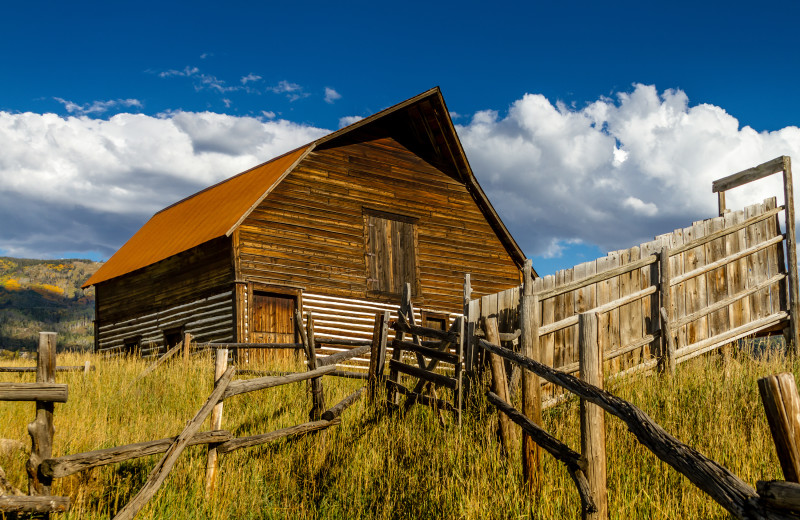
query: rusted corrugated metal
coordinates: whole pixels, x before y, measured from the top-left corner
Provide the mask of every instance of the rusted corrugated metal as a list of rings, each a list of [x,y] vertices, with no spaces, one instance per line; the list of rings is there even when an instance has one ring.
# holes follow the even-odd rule
[[[100,268],[82,287],[88,287],[147,266],[216,238],[223,236],[230,232],[244,215],[267,194],[312,146],[307,145],[208,188],[157,213]]]

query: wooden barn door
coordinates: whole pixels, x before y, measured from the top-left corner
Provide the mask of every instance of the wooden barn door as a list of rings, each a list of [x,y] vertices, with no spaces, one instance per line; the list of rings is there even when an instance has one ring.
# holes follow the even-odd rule
[[[251,319],[251,341],[255,343],[295,343],[295,336],[294,314],[296,307],[296,298],[292,296],[254,292],[253,297]],[[250,363],[273,363],[279,360],[287,360],[292,359],[293,350],[281,350],[251,349],[249,355]]]

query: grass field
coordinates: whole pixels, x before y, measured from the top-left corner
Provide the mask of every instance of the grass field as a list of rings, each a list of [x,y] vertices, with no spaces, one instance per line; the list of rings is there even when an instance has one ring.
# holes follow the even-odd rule
[[[449,418],[442,428],[433,411],[417,405],[405,416],[385,414],[360,401],[345,412],[341,426],[294,440],[238,451],[221,457],[218,488],[212,498],[204,498],[205,447],[189,447],[157,495],[137,517],[157,519],[366,518],[580,518],[580,501],[570,479],[561,464],[544,454],[542,487],[534,497],[524,494],[518,449],[506,460],[496,440],[496,416],[481,397],[474,401],[460,431]],[[637,377],[607,385],[609,390],[641,407],[670,433],[722,464],[753,486],[757,480],[782,478],[757,389],[756,379],[786,370],[798,375],[799,364],[769,350],[756,358],[738,351],[725,366],[715,354],[679,366],[675,378]],[[89,359],[98,369],[89,373],[58,373],[57,382],[69,383],[69,402],[56,405],[54,455],[62,455],[176,435],[203,404],[212,389],[213,363],[210,355],[194,357],[186,367],[181,360],[168,364],[141,381],[133,382],[147,363],[134,359],[105,360],[91,355],[59,354],[58,365],[78,365]],[[610,518],[728,518],[727,513],[685,479],[643,448],[616,418],[606,416]],[[136,494],[157,460],[155,456],[83,472],[54,482],[53,493],[72,497],[73,510],[60,518],[109,518]],[[225,400],[223,427],[238,436],[267,432],[306,421],[311,402],[304,382]],[[544,428],[579,451],[578,401],[574,400],[544,412]],[[25,426],[34,416],[34,404],[4,402],[0,404],[0,438],[16,439],[30,446]],[[28,454],[0,452],[0,465],[14,485],[26,490],[25,462]],[[358,387],[362,381],[327,377],[323,379],[328,407]],[[33,375],[4,374],[0,381],[33,381]]]

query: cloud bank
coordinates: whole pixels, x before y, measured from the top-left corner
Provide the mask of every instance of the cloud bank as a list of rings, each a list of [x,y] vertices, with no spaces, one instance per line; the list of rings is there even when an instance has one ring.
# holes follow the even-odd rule
[[[710,105],[690,106],[687,95],[678,89],[658,92],[654,86],[635,85],[631,91],[578,108],[568,107],[531,93],[512,103],[504,115],[490,110],[478,112],[457,128],[475,173],[506,224],[528,255],[557,257],[571,244],[594,244],[605,250],[628,247],[701,218],[713,216],[717,205],[710,181],[781,155],[800,157],[800,129],[793,127],[760,133],[743,126],[722,108]],[[176,112],[154,116],[124,113],[102,120],[87,116],[0,112],[0,254],[33,257],[92,254],[107,258],[156,211],[207,186],[322,136],[329,131],[274,118],[272,113],[260,119],[213,113]],[[776,178],[728,193],[728,206],[736,208],[781,191]],[[276,88],[289,95],[299,92],[289,83]],[[341,125],[358,119],[342,118]]]
[[[747,126],[740,128],[738,120],[719,107],[705,104],[690,107],[687,95],[678,89],[659,93],[654,86],[635,85],[632,92],[617,94],[616,99],[601,99],[578,110],[531,93],[514,102],[504,117],[493,111],[477,112],[468,124],[456,127],[475,173],[508,227],[529,256],[557,256],[565,245],[578,243],[593,244],[605,250],[627,248],[697,220],[716,215],[716,195],[711,193],[711,181],[782,155],[800,158],[800,129],[793,127],[760,133]],[[736,209],[783,192],[777,175],[728,193],[728,207]]]

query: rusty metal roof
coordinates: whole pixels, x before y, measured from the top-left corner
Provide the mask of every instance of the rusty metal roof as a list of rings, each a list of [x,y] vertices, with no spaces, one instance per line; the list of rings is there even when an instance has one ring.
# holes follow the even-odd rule
[[[410,128],[414,140],[427,143],[424,149],[425,159],[444,171],[449,171],[454,177],[465,185],[498,237],[517,266],[521,268],[526,257],[505,226],[476,180],[461,145],[439,88],[435,87],[429,90],[321,138],[309,144],[217,184],[172,205],[156,214],[103,265],[82,287],[88,287],[137,270],[221,236],[229,235],[293,168],[313,149],[330,147],[355,134],[358,129],[376,125],[385,120],[400,114],[403,118],[391,124]]]
[[[313,144],[295,150],[203,190],[158,212],[117,251],[82,287],[87,287],[145,267],[233,231],[243,217],[266,196],[269,192],[313,146]]]

